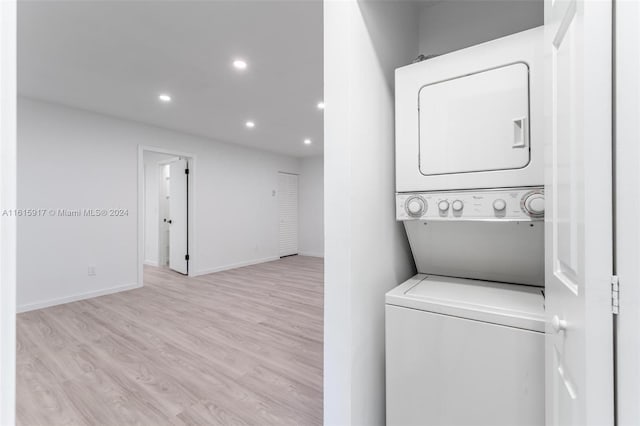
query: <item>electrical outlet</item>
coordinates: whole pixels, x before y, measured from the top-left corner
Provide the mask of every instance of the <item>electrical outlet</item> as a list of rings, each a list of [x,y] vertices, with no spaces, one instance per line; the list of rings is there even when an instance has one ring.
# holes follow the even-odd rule
[[[96,274],[96,267],[92,265],[91,264],[88,268],[88,275],[91,276],[95,276]]]

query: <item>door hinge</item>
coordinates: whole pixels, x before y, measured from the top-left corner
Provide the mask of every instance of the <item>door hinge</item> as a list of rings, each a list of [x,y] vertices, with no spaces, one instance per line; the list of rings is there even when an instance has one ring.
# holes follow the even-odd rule
[[[187,167],[185,170],[185,174],[189,175],[187,174],[189,174],[189,170]]]
[[[618,276],[614,275],[611,278],[611,296],[612,306],[611,304],[613,314],[619,314],[619,280]]]
[[[185,260],[187,260],[188,262],[189,258],[189,254],[186,254],[185,256]]]

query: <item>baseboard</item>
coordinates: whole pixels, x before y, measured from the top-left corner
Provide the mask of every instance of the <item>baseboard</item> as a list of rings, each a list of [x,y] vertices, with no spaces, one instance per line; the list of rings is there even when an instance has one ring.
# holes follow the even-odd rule
[[[127,284],[90,292],[82,293],[64,297],[20,305],[17,308],[17,313],[26,312],[44,308],[68,303],[72,302],[96,297],[120,292],[142,287],[143,286],[137,283]]]
[[[270,257],[258,259],[226,265],[214,268],[200,270],[192,276],[197,276],[209,274],[238,268],[272,261],[280,259],[276,256],[274,257]]]
[[[160,266],[158,261],[146,260],[144,260],[144,264],[147,265],[151,266],[158,267]]]
[[[320,258],[324,258],[324,253],[308,252],[300,252],[299,255],[301,256],[316,257]]]

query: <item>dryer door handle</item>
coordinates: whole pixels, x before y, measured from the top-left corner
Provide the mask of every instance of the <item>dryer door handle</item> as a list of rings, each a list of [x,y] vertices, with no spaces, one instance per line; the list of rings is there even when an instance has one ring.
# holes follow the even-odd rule
[[[512,148],[523,148],[527,147],[527,134],[526,117],[522,117],[513,120],[513,124],[514,136]]]

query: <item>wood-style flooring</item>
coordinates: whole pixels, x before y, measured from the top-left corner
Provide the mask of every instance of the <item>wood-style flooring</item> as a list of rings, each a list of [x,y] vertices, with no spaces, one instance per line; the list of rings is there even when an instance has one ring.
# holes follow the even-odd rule
[[[19,425],[237,425],[322,425],[323,305],[323,261],[318,258],[294,256],[275,261],[192,278],[182,276],[166,269],[145,267],[145,287],[138,289],[20,314],[17,321],[17,421]]]

